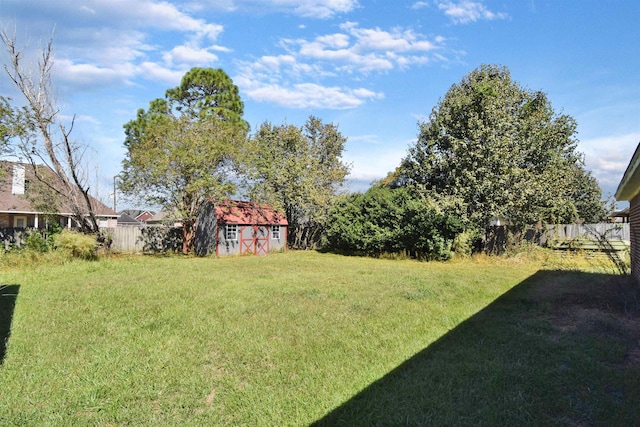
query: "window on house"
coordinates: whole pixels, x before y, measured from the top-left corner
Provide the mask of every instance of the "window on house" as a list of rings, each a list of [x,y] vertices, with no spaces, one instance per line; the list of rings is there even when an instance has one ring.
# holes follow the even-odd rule
[[[14,219],[14,228],[26,228],[27,224],[27,220],[26,216],[15,216]]]
[[[235,224],[227,224],[225,230],[225,239],[228,241],[237,241],[238,239],[238,232],[237,225]]]
[[[272,239],[279,239],[281,238],[280,227],[279,225],[272,225],[271,227],[271,231]]]

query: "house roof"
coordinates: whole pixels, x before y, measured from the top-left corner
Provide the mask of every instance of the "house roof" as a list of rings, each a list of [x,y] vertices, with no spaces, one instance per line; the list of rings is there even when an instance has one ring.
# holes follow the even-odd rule
[[[623,209],[618,211],[614,211],[611,216],[614,217],[629,217],[630,213],[630,209],[631,208],[627,207]]]
[[[125,209],[120,211],[120,214],[125,214],[138,221],[145,221],[153,216],[155,213],[154,211],[134,209]]]
[[[146,220],[146,222],[151,223],[158,223],[176,221],[176,215],[166,211],[159,211]]]
[[[225,223],[247,225],[288,225],[287,218],[282,214],[277,212],[269,205],[243,201],[231,201],[230,200],[216,204],[215,208],[216,216],[216,220],[221,223]]]
[[[639,143],[617,189],[615,196],[618,201],[623,200],[630,201],[637,195],[640,193],[640,145]]]
[[[120,225],[140,225],[141,223],[134,218],[129,215],[125,213],[121,213],[118,218],[117,220],[117,224]]]
[[[0,161],[0,212],[7,213],[38,214],[42,214],[46,212],[36,210],[31,204],[30,200],[25,195],[17,194],[13,194],[12,188],[13,182],[13,165],[22,165],[24,168],[24,177],[26,181],[36,182],[37,179],[35,175],[34,166],[30,164],[5,161]],[[117,213],[95,198],[89,196],[95,214],[99,217],[118,217]],[[68,203],[63,203],[59,208],[59,212],[49,212],[62,215],[72,215],[72,209]],[[37,168],[40,173],[51,175],[52,180],[55,179],[55,175],[51,169],[46,166],[38,165]],[[26,188],[24,192],[28,193],[30,189]]]

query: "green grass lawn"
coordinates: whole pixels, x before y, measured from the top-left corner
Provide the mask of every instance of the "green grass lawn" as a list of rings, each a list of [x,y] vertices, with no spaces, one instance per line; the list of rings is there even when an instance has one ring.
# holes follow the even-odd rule
[[[9,335],[6,348],[0,347],[0,425],[25,425],[320,425],[640,425],[640,306],[637,288],[620,276],[564,270],[548,270],[538,262],[491,260],[431,263],[347,257],[311,252],[289,252],[266,257],[200,258],[125,257],[24,269],[3,268],[0,280],[0,334]]]

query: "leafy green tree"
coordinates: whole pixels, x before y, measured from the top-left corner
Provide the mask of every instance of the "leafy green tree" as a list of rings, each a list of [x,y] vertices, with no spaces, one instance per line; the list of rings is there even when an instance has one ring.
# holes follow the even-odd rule
[[[284,212],[289,223],[290,237],[289,243],[295,247],[307,247],[317,242],[326,222],[327,213],[342,187],[350,168],[342,159],[342,153],[347,139],[342,135],[335,124],[325,124],[318,118],[310,116],[302,128],[291,125],[275,126],[268,122],[263,123],[251,139],[252,160],[249,166],[249,191],[251,198],[269,202]]]
[[[9,102],[9,99],[0,96],[0,148],[3,149],[5,148],[7,144],[9,139],[13,136],[13,132],[12,125],[14,112]]]
[[[151,101],[148,110],[139,109],[136,118],[124,125],[126,138],[124,144],[127,151],[120,177],[119,187],[126,195],[139,197],[147,203],[161,206],[183,224],[183,253],[192,251],[195,232],[194,226],[198,210],[206,199],[220,200],[228,197],[236,192],[237,165],[242,154],[248,126],[242,118],[243,106],[237,88],[223,70],[195,68],[185,74],[179,87],[166,91],[165,98]]]
[[[10,151],[12,148],[10,144],[12,139],[21,136],[25,131],[20,119],[20,110],[14,108],[11,104],[11,99],[6,97],[0,96],[0,155]]]
[[[424,191],[461,198],[467,207],[467,215],[476,227],[484,228],[494,216],[507,219],[516,227],[539,222],[572,222],[580,218],[595,218],[602,209],[601,194],[596,182],[583,168],[581,155],[576,149],[576,122],[571,116],[556,113],[544,92],[526,90],[513,81],[507,68],[493,65],[482,65],[463,78],[461,82],[452,86],[433,111],[428,121],[421,124],[417,142],[412,146],[396,172],[387,178],[389,186],[411,185]]]
[[[573,172],[568,177],[568,184],[565,189],[568,200],[571,200],[576,209],[579,220],[585,223],[597,223],[605,219],[607,215],[605,204],[602,199],[602,191],[595,177],[588,171],[583,168],[582,165],[576,164],[571,168],[570,172]]]

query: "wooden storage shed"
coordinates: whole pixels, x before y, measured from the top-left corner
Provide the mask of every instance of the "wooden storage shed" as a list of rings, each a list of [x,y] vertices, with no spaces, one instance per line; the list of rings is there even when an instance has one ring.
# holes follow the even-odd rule
[[[271,206],[243,201],[226,201],[216,204],[210,201],[204,203],[199,212],[196,224],[195,251],[200,256],[215,254],[216,256],[253,254],[258,255],[266,255],[271,252],[286,249],[288,223],[285,216],[277,212]]]
[[[630,244],[631,258],[631,274],[638,280],[640,280],[640,144],[639,144],[622,178],[615,195],[616,199],[620,201],[629,201]]]

